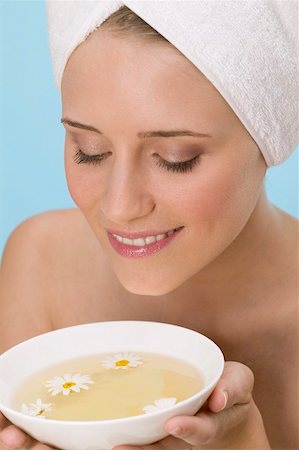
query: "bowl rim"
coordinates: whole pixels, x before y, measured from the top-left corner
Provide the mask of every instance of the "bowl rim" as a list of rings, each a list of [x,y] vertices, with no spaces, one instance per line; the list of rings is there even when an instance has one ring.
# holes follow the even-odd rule
[[[17,344],[0,355],[0,361],[6,357],[8,353],[13,352],[17,347],[19,348],[33,340],[37,339],[45,335],[62,333],[66,330],[82,327],[94,327],[106,324],[123,324],[125,323],[130,324],[134,323],[147,324],[155,324],[155,325],[172,327],[194,333],[208,341],[214,346],[218,354],[219,360],[219,367],[216,374],[210,382],[205,387],[186,399],[180,401],[174,405],[154,412],[126,417],[110,419],[102,419],[85,421],[73,420],[44,419],[37,416],[33,416],[27,415],[13,408],[4,405],[0,398],[0,411],[5,415],[6,412],[29,422],[43,421],[41,422],[61,426],[65,425],[68,426],[75,425],[88,426],[101,425],[99,424],[108,425],[119,424],[138,421],[137,422],[147,420],[148,416],[158,418],[159,416],[163,416],[168,413],[175,413],[175,411],[180,409],[197,398],[205,395],[218,381],[223,373],[225,361],[223,352],[214,341],[201,333],[191,329],[182,326],[163,322],[131,320],[116,320],[114,321],[110,321],[94,322],[69,326],[39,334]]]

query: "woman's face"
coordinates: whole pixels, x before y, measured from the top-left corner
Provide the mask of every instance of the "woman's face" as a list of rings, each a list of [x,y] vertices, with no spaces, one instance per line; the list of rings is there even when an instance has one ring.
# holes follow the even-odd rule
[[[107,30],[99,29],[74,51],[67,64],[62,81],[62,96],[64,124],[66,129],[65,156],[67,183],[72,197],[90,224],[107,256],[118,279],[127,290],[140,295],[163,295],[175,289],[213,261],[229,246],[245,225],[253,211],[261,191],[266,164],[256,144],[232,110],[214,87],[193,64],[170,45],[153,43],[112,36]],[[154,243],[154,252],[149,254],[144,247],[135,247],[140,257],[125,256],[117,252],[110,242],[107,229],[121,236],[131,233],[154,236],[179,227],[183,227],[160,251]],[[145,134],[150,132],[187,130],[207,136],[192,136],[182,132],[180,136]],[[100,131],[86,130],[77,124],[86,125]]]

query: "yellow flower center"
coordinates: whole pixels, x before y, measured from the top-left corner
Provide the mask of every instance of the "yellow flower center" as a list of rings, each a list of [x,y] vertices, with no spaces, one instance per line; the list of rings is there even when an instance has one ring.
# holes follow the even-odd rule
[[[62,385],[64,389],[69,389],[73,386],[77,384],[73,382],[67,382]]]
[[[129,362],[128,360],[120,360],[116,362],[116,366],[121,367],[126,366],[130,363]]]

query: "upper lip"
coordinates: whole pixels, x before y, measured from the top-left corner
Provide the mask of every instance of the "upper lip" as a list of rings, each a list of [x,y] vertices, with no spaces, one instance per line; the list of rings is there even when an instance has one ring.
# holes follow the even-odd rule
[[[110,233],[113,234],[129,239],[134,239],[146,237],[151,236],[156,236],[161,234],[165,234],[168,232],[178,228],[183,228],[181,227],[173,227],[175,228],[170,228],[164,231],[145,231],[126,233],[128,232],[114,230],[108,229],[106,230]]]

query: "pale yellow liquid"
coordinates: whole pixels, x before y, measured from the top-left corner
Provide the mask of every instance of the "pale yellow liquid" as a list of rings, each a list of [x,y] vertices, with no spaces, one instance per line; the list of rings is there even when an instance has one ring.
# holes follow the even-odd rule
[[[151,353],[138,353],[143,356],[143,364],[137,367],[124,369],[107,369],[101,366],[101,361],[112,354],[99,354],[81,358],[69,360],[46,369],[25,380],[19,387],[12,400],[12,407],[20,411],[23,403],[28,404],[40,398],[43,403],[52,403],[52,411],[48,411],[44,414],[47,419],[87,421],[120,418],[144,414],[143,407],[154,403],[156,399],[176,397],[177,403],[195,394],[204,387],[203,377],[195,367],[179,359]],[[90,376],[94,384],[88,384],[88,390],[82,390],[78,393],[72,391],[67,397],[60,393],[53,396],[44,385],[55,376],[62,376],[69,373],[74,374],[78,373]]]

